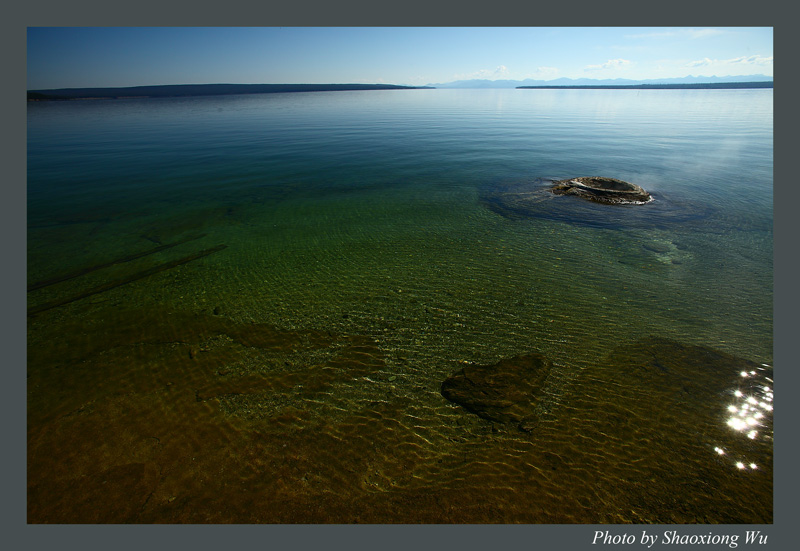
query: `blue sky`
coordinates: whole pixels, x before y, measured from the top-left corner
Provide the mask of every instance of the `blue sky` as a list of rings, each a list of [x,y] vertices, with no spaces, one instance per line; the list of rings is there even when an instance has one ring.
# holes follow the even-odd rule
[[[616,78],[645,79],[697,76],[773,75],[773,31],[771,27],[657,28],[455,27],[316,28],[168,27],[89,27],[79,28],[45,27],[28,29],[27,48],[28,89],[80,87],[110,87],[167,84],[245,83],[381,83],[419,85],[475,78],[496,79]]]

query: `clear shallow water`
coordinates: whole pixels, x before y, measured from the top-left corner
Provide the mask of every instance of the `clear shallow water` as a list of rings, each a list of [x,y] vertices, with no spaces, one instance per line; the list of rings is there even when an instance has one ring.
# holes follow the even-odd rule
[[[148,424],[119,413],[142,408],[161,411],[173,436],[206,427],[230,442],[228,457],[209,457],[202,474],[224,466],[265,494],[293,487],[278,505],[247,518],[241,492],[218,489],[213,498],[173,473],[194,473],[182,460],[206,446],[190,438],[171,451],[137,447],[135,462],[120,451],[133,444],[80,447],[74,470],[57,483],[95,471],[78,456],[102,457],[103,474],[126,468],[120,487],[137,483],[148,498],[132,521],[353,522],[360,507],[363,521],[450,522],[738,522],[732,511],[709,517],[718,504],[702,500],[695,510],[679,500],[671,506],[639,490],[636,505],[613,489],[622,480],[657,478],[668,488],[682,468],[687,479],[717,463],[722,481],[742,474],[714,452],[712,429],[696,431],[693,468],[664,456],[642,466],[639,444],[682,427],[682,436],[663,445],[678,450],[693,421],[665,418],[660,387],[632,377],[620,380],[608,355],[654,336],[690,346],[707,347],[761,364],[772,363],[772,92],[767,90],[682,91],[417,90],[37,103],[28,107],[28,284],[75,272],[81,275],[29,292],[29,401],[42,404],[42,414],[29,411],[29,496],[45,485],[48,451],[95,427],[90,420],[76,424],[65,414],[97,405],[96,422],[119,430]],[[483,365],[532,351],[544,354],[556,364],[547,380],[539,428],[530,434],[490,423],[441,398],[439,384],[465,364]],[[586,205],[548,202],[522,215],[491,207],[496,190],[545,178],[562,178],[598,174],[638,183],[656,196],[653,206],[671,214],[652,224],[612,207],[587,224]],[[637,433],[614,435],[603,422],[617,406],[604,389],[635,387],[645,403],[630,406],[641,426]],[[746,481],[755,502],[771,503],[771,438],[768,463]],[[443,506],[472,494],[489,495],[493,506],[456,515]],[[199,503],[226,504],[228,513],[197,518],[185,516]],[[275,436],[303,450],[287,460],[264,436]],[[727,402],[722,397],[703,414],[725,426]],[[614,443],[601,463],[616,465],[605,472],[591,443],[597,438]],[[44,521],[60,517],[34,499],[28,514]],[[275,461],[266,466],[245,458],[254,448]],[[564,477],[541,476],[555,462],[567,467]],[[438,506],[419,504],[421,489],[436,495]],[[744,520],[763,520],[771,510],[741,513]],[[742,449],[739,455],[764,457],[764,449]],[[99,490],[89,488],[72,496],[75,502]],[[82,367],[80,381],[63,373]],[[309,513],[308,501],[329,505]],[[183,406],[177,387],[192,398]],[[706,384],[700,368],[695,383]]]

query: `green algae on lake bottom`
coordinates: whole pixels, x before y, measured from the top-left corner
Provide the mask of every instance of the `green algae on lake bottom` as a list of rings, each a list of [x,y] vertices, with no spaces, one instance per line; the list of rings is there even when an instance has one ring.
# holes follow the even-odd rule
[[[725,423],[726,407],[737,391],[754,397],[771,371],[729,354],[657,338],[621,346],[598,365],[584,367],[565,389],[549,378],[538,393],[537,421],[524,432],[487,421],[447,402],[434,388],[420,388],[387,370],[387,356],[378,339],[316,331],[288,331],[214,316],[150,310],[115,312],[111,321],[67,324],[48,347],[31,344],[29,370],[28,522],[49,523],[211,522],[216,523],[353,523],[518,523],[753,523],[772,522],[772,462],[771,414],[758,420],[759,437],[750,438]]]
[[[103,102],[31,102],[28,106],[28,284],[57,280],[28,294],[28,517],[30,522],[400,522],[417,523],[770,522],[772,518],[771,392],[772,334],[772,91],[612,91],[418,90],[399,93],[280,94]],[[466,373],[535,355],[547,359],[548,375],[514,398],[526,412],[487,420],[441,395],[442,381],[463,369]],[[608,174],[643,186],[655,199],[644,205],[603,205],[549,192],[552,182],[534,175]],[[193,258],[224,242],[224,250]]]

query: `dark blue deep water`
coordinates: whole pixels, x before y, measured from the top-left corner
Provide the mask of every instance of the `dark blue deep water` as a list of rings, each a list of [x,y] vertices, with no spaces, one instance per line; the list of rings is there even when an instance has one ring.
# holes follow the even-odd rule
[[[722,512],[717,501],[771,504],[771,412],[744,427],[725,420],[734,394],[698,399],[690,385],[707,386],[703,361],[685,379],[656,388],[634,376],[622,380],[609,355],[657,338],[686,350],[706,350],[772,370],[773,90],[402,90],[28,103],[28,213],[29,405],[29,482],[29,516],[36,521],[75,521],[48,499],[43,487],[69,488],[72,481],[127,468],[138,486],[119,484],[138,505],[129,517],[104,517],[92,508],[74,514],[98,522],[356,522],[415,522],[764,522],[772,513],[760,505]],[[523,431],[475,415],[441,397],[439,385],[464,365],[485,365],[535,351],[554,362],[538,406],[538,429]],[[635,183],[653,193],[654,202],[640,206],[607,206],[542,193],[543,179],[602,175]],[[265,496],[286,490],[276,505],[253,510],[231,483],[212,492],[193,479],[221,467]],[[92,421],[65,429],[62,414],[94,407],[97,425],[128,439],[70,447]],[[641,428],[612,435],[604,411],[638,395],[643,401],[626,406]],[[441,503],[460,503],[474,491],[493,505],[456,515],[415,497],[431,491]],[[704,469],[720,468],[710,487],[674,494],[683,463],[690,482]],[[167,452],[168,431],[183,435],[211,426],[227,445],[192,438]],[[73,458],[72,471],[53,473],[49,460],[56,449]],[[702,427],[706,422],[742,445],[733,453]],[[513,194],[531,191],[542,198],[519,210]],[[259,441],[265,433],[281,438],[295,453]],[[647,454],[660,440],[678,455]],[[666,405],[664,387],[686,392]],[[268,328],[269,337],[252,337],[252,327]],[[92,494],[93,489],[76,490],[75,504]],[[161,412],[150,427],[142,411]],[[662,481],[665,498],[645,480]],[[246,455],[254,449],[274,461]],[[300,435],[314,432],[318,445]],[[624,496],[613,489],[626,480]],[[190,457],[208,457],[203,467]]]

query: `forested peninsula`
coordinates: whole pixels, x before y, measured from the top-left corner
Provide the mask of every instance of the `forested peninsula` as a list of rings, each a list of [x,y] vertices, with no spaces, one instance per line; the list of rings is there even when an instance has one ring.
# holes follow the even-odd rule
[[[27,90],[27,101],[33,101],[138,98],[201,96],[248,94],[335,91],[415,89],[431,87],[418,87],[382,84],[203,84],[199,85],[190,84],[186,85],[167,85],[101,88],[75,88],[36,90]]]

